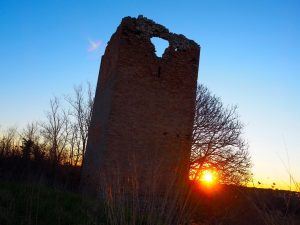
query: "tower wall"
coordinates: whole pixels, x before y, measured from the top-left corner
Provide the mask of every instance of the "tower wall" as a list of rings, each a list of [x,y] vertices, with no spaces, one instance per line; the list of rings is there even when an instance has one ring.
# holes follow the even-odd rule
[[[200,47],[194,42],[181,35],[170,33],[166,28],[141,16],[137,18],[125,17],[111,38],[106,48],[105,53],[102,58],[94,105],[82,175],[82,189],[88,195],[94,195],[99,192],[99,188],[108,183],[118,181],[121,186],[133,180],[138,183],[139,189],[146,189],[155,184],[161,187],[168,186],[172,180],[179,177],[188,179],[189,159],[191,151],[191,141],[194,113]],[[159,37],[168,41],[169,45],[161,58],[156,56],[154,47],[150,39],[152,37]]]

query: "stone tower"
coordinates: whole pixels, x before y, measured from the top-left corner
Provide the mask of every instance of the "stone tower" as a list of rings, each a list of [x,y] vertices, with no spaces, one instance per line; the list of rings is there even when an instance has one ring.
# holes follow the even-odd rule
[[[193,123],[200,48],[198,44],[182,35],[178,35],[170,32],[164,27],[142,16],[137,18],[125,17],[109,41],[102,59],[96,92],[91,124],[89,129],[88,142],[83,167],[81,183],[84,195],[95,196],[106,185],[117,181],[118,185],[124,186],[128,183],[134,182],[142,191],[154,184],[161,189],[167,186],[176,179],[180,178],[188,179],[189,161],[191,149],[191,139]],[[156,56],[154,47],[150,40],[153,36],[167,40],[169,44],[161,58]]]

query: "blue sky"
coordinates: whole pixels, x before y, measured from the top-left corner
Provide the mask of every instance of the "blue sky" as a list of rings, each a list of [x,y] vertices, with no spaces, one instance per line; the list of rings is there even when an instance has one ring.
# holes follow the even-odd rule
[[[124,16],[137,16],[141,14],[164,25],[173,32],[183,34],[201,45],[201,52],[199,72],[199,82],[206,84],[213,93],[221,97],[225,104],[238,104],[241,118],[245,125],[245,137],[249,143],[254,165],[253,170],[258,180],[262,180],[267,185],[273,181],[287,183],[288,175],[284,165],[289,163],[289,170],[300,182],[300,168],[297,161],[300,157],[298,141],[300,137],[300,21],[300,3],[296,1],[267,1],[263,0],[241,1],[211,1],[191,0],[181,1],[131,0],[115,1],[111,0],[95,1],[64,1],[58,0],[26,1],[2,0],[0,4],[0,108],[0,124],[3,128],[11,125],[21,127],[30,121],[43,119],[51,97],[70,93],[74,85],[89,81],[96,84],[101,56],[110,37]],[[91,41],[95,48],[91,50]]]

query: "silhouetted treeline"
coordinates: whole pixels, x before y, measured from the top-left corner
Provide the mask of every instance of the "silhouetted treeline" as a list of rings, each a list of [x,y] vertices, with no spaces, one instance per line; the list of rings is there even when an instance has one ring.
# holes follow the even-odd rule
[[[16,139],[12,139],[10,140],[3,136],[0,142],[1,155],[0,156],[0,180],[40,183],[52,186],[58,186],[63,188],[72,190],[77,189],[80,177],[80,167],[72,165],[68,163],[63,164],[55,162],[49,157],[48,153],[50,150],[45,145],[37,143],[30,139],[23,138],[22,140]]]
[[[0,179],[27,180],[73,187],[78,186],[80,174],[80,169],[84,156],[88,130],[93,103],[93,92],[89,83],[86,89],[82,86],[74,87],[74,94],[60,99],[56,97],[50,100],[50,106],[43,121],[29,123],[23,130],[17,130],[17,128],[9,128],[0,132]]]

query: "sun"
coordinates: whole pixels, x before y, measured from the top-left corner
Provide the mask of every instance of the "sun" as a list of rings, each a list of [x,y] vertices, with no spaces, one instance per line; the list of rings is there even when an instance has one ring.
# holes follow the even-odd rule
[[[218,186],[219,182],[219,175],[217,170],[213,168],[209,167],[206,168],[202,170],[197,170],[197,168],[193,170],[190,171],[189,179],[197,182],[201,187],[205,187],[210,189],[213,187]]]
[[[208,185],[211,185],[215,183],[217,178],[217,176],[216,172],[209,170],[204,170],[202,173],[200,180],[204,183]]]
[[[206,168],[198,171],[196,169],[191,171],[192,172],[190,175],[190,180],[194,181],[197,188],[203,193],[210,195],[216,193],[218,193],[221,189],[220,190],[219,180],[220,176],[217,169],[209,167]]]
[[[213,175],[211,171],[204,171],[204,173],[202,179],[204,181],[208,183],[211,183],[213,180]]]

